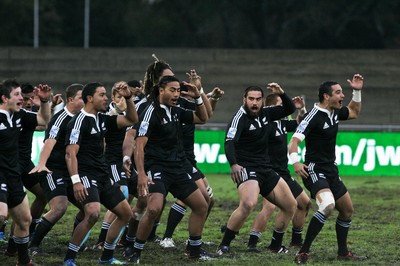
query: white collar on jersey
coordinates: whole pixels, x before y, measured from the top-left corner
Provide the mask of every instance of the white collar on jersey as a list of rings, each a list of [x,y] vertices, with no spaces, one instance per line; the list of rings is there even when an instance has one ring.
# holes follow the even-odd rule
[[[328,109],[322,108],[319,106],[319,103],[315,103],[314,106],[314,107],[320,111],[324,112],[330,117],[332,114]]]
[[[166,111],[166,115],[167,115],[170,121],[172,121],[171,114],[171,107],[167,107],[166,105],[162,104],[160,104],[160,107],[164,109]]]
[[[68,110],[67,106],[63,106],[65,107],[63,108],[68,115],[72,117],[75,115],[73,114]]]
[[[4,113],[6,116],[7,120],[11,127],[13,126],[12,121],[12,116],[14,116],[7,111],[3,109],[0,109],[0,113]]]

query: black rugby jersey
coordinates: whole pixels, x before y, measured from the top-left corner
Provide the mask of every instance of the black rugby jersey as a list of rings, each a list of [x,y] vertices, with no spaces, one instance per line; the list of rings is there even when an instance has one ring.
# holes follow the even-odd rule
[[[314,163],[334,163],[336,158],[335,152],[336,140],[338,129],[339,120],[347,120],[349,115],[349,110],[346,106],[339,109],[334,109],[333,112],[330,112],[315,105],[299,124],[293,136],[301,140],[301,141],[305,139],[306,154],[305,155],[305,163],[313,162]]]
[[[0,110],[0,175],[7,177],[8,173],[14,175],[20,175],[20,169],[18,161],[19,155],[19,143],[19,136],[22,128],[29,128],[36,127],[37,123],[37,113],[31,112],[21,109],[20,111],[11,114],[7,111],[3,110]]]
[[[136,110],[139,116],[143,111],[144,111],[149,104],[150,102],[147,97],[142,98],[137,104],[136,102],[135,106]]]
[[[31,122],[29,126],[21,128],[21,131],[19,137],[19,162],[21,169],[21,173],[29,169],[25,169],[31,164],[32,146],[33,137],[37,123],[37,119],[33,119],[36,120]],[[26,112],[35,113],[33,114],[37,115],[37,112],[33,112],[26,110]]]
[[[290,171],[288,169],[288,159],[287,155],[288,149],[287,132],[294,132],[298,124],[296,120],[277,120],[270,123],[271,128],[271,132],[268,141],[268,151],[269,157],[271,161],[272,167],[274,171],[281,175],[290,175]]]
[[[108,164],[121,164],[123,159],[122,152],[123,140],[124,142],[125,135],[127,128],[128,127],[121,127],[123,128],[118,128],[114,130],[108,129],[105,135],[105,141],[106,145],[105,150],[105,157]]]
[[[94,115],[82,110],[73,117],[67,126],[66,145],[77,144],[80,146],[77,156],[78,164],[78,170],[79,174],[89,174],[94,177],[103,176],[109,173],[109,167],[105,160],[104,151],[104,137],[107,130],[117,130],[117,116],[111,116],[101,113]]]
[[[279,96],[282,98],[282,106],[268,107],[264,107],[259,117],[255,118],[248,116],[243,106],[239,110],[228,125],[226,132],[225,147],[225,154],[230,165],[237,164],[245,167],[247,166],[260,167],[271,166],[268,156],[268,139],[269,135],[268,130],[268,124],[275,120],[281,119],[291,114],[295,111],[295,107],[290,98],[285,94]]]
[[[187,158],[192,164],[196,164],[195,156],[194,152],[195,134],[195,124],[191,123],[191,124],[182,123],[183,145],[184,150]],[[178,104],[181,107],[185,109],[194,111],[196,107],[195,101],[191,101],[183,97],[179,97]]]
[[[46,163],[46,167],[50,170],[62,176],[68,177],[69,175],[67,167],[65,160],[65,149],[66,131],[67,125],[74,115],[65,107],[58,112],[51,118],[48,126],[45,132],[45,140],[50,139],[57,140],[48,158]]]
[[[136,125],[137,137],[141,137],[146,136],[148,139],[144,152],[145,152],[144,160],[146,168],[155,163],[169,167],[177,164],[182,166],[182,162],[185,158],[185,154],[183,150],[181,123],[193,123],[193,111],[183,109],[179,107],[162,107],[162,121],[160,121],[155,111],[154,104],[150,104],[139,117],[140,122]]]

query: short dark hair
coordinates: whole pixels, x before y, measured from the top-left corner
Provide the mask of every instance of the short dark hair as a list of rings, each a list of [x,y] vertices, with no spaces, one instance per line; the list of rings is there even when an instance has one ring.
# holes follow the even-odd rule
[[[82,96],[83,101],[86,105],[87,101],[87,96],[93,96],[95,92],[98,87],[104,87],[104,85],[102,83],[98,82],[92,82],[94,83],[89,83],[87,84],[83,87]]]
[[[325,81],[320,85],[318,91],[319,89],[318,95],[320,104],[321,103],[322,103],[324,99],[324,95],[325,93],[331,96],[332,94],[332,87],[333,85],[337,85],[338,83],[334,81]]]
[[[281,97],[277,94],[273,93],[269,94],[268,94],[265,99],[265,105],[267,106],[276,105],[277,101],[278,101],[278,97]]]
[[[7,98],[10,98],[10,94],[13,89],[20,87],[19,83],[15,80],[17,79],[6,79],[1,83],[0,94],[0,104],[4,102],[1,99],[1,98],[4,94]]]
[[[243,97],[246,98],[249,92],[252,91],[260,91],[262,95],[262,97],[264,97],[264,93],[262,89],[258,86],[250,86],[246,88]]]
[[[34,91],[34,87],[30,84],[28,83],[25,83],[21,84],[21,90],[23,94],[33,93],[32,92]]]
[[[137,87],[141,87],[141,83],[140,82],[136,80],[131,80],[133,81],[128,81],[127,84],[129,87],[133,87],[133,88]]]
[[[72,98],[76,96],[77,92],[83,90],[84,85],[77,83],[76,83],[69,85],[66,89],[65,91],[66,97],[67,100],[69,97],[73,97]]]

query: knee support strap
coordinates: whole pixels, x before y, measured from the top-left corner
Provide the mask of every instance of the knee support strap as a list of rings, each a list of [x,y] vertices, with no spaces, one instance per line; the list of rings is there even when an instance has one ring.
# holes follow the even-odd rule
[[[322,213],[326,216],[329,216],[330,212],[334,209],[329,207],[331,206],[335,207],[335,200],[333,194],[330,192],[320,192],[316,198],[316,202],[318,206],[318,211]]]

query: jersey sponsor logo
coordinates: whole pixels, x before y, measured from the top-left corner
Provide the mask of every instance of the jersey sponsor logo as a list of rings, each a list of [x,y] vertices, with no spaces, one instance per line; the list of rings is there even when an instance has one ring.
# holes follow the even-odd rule
[[[249,128],[250,131],[255,130],[256,130],[256,128],[252,123]]]
[[[305,120],[303,120],[298,126],[297,130],[302,131],[300,132],[304,132],[309,123]]]
[[[146,134],[147,131],[149,126],[149,123],[145,121],[142,121],[139,128],[139,134]]]
[[[324,127],[323,125],[323,129],[325,129],[329,128],[329,126],[325,121]]]
[[[57,185],[63,185],[64,183],[63,178],[58,178],[56,181]]]
[[[227,136],[228,139],[232,139],[234,138],[237,131],[237,129],[232,127],[230,127],[228,131]]]
[[[7,191],[7,184],[3,183],[1,185],[1,190]]]
[[[92,128],[91,133],[92,134],[96,134],[97,132],[98,131],[94,128]]]
[[[77,142],[79,138],[80,132],[80,131],[76,129],[72,129],[70,137],[70,141],[73,142]]]
[[[7,129],[7,128],[2,122],[0,125],[0,130],[2,130]]]
[[[59,131],[60,128],[54,125],[53,125],[50,131],[50,135],[57,135]]]

